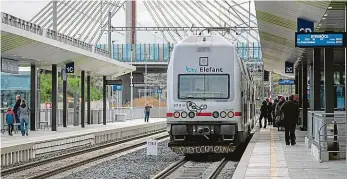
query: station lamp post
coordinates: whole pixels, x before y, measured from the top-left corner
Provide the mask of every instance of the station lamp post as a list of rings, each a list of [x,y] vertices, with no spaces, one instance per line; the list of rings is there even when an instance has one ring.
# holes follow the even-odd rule
[[[147,104],[147,63],[149,56],[147,53],[145,56],[145,74],[144,78],[145,82],[145,89],[144,93],[146,94],[144,94],[145,100],[145,104]]]

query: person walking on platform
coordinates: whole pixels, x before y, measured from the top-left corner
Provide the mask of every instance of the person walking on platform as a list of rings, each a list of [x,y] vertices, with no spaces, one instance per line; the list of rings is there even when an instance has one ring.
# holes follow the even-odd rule
[[[16,123],[20,124],[18,123],[20,123],[20,119],[18,114],[18,110],[20,106],[21,102],[21,97],[22,96],[18,95],[16,97],[16,102],[13,108],[13,111],[15,115],[16,121]],[[20,130],[20,126],[18,126],[18,130]]]
[[[264,128],[266,128],[266,124],[267,122],[266,120],[268,107],[266,101],[263,101],[262,104],[260,111],[261,113],[260,112],[259,125],[261,129],[262,127],[262,120],[264,117]]]
[[[23,137],[26,133],[27,137],[28,135],[29,116],[29,109],[25,102],[25,100],[22,100],[21,104],[18,111],[18,115],[20,119],[21,131]]]
[[[282,106],[280,110],[284,114],[283,123],[283,124],[285,128],[285,139],[286,145],[295,145],[296,143],[295,138],[296,140],[295,134],[295,130],[298,118],[298,107],[294,101],[293,96],[289,96],[289,101],[286,101]]]
[[[272,125],[272,102],[268,99],[267,98],[268,104],[267,102],[268,107],[267,116],[268,125]]]
[[[12,109],[10,108],[8,108],[6,115],[6,121],[8,125],[8,132],[10,136],[14,135],[12,134],[14,126],[14,125],[16,122],[16,117]]]
[[[275,121],[276,117],[276,112],[275,114],[276,108],[277,103],[278,105],[279,100],[277,99],[275,99],[274,102],[271,107],[272,111],[272,120]]]
[[[149,122],[150,110],[151,107],[152,109],[152,106],[148,104],[146,104],[145,107],[145,122]]]

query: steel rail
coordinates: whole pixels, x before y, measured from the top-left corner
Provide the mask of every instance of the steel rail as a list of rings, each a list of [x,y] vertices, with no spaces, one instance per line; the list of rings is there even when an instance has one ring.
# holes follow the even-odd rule
[[[151,178],[154,179],[163,179],[170,175],[171,174],[186,163],[188,160],[185,158],[182,159],[174,163],[168,167],[163,170],[159,173],[153,177]]]
[[[81,150],[57,156],[43,160],[32,162],[22,165],[3,170],[1,170],[1,176],[5,176],[9,175],[13,173],[17,173],[22,171],[28,169],[39,166],[56,161],[83,154],[97,150],[121,144],[134,140],[139,139],[153,135],[165,132],[165,130],[161,130],[159,131],[158,131],[139,136],[126,139],[109,143]]]
[[[144,141],[146,142],[141,142],[137,144],[133,145],[117,150],[113,151],[103,154],[84,160],[78,162],[63,166],[59,168],[45,172],[41,174],[35,175],[37,176],[30,177],[27,179],[42,179],[50,177],[69,170],[74,169],[78,167],[107,157],[124,152],[135,148],[140,147],[146,144],[148,142]],[[154,138],[157,140],[160,140],[168,137],[168,135]]]

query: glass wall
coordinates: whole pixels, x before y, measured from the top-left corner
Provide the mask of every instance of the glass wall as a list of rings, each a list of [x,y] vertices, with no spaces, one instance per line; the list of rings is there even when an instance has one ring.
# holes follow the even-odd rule
[[[170,57],[169,55],[170,53],[170,46],[173,46],[173,44],[169,44],[165,43],[167,44],[135,44],[135,59],[133,59],[133,62],[145,62],[146,60],[149,62],[168,62]],[[113,59],[124,62],[130,62],[131,60],[131,44],[113,44],[112,47],[112,55]],[[103,44],[97,44],[96,46],[100,48],[107,49],[107,45]],[[146,58],[146,54],[147,56],[148,54],[147,59]]]
[[[161,44],[155,43],[157,44],[135,44],[135,59],[133,59],[133,62],[144,62],[147,60],[148,62],[168,62],[170,57],[170,45],[173,49],[174,44],[169,44],[167,43]],[[237,44],[237,50],[239,55],[242,59],[246,60],[250,59],[258,61],[262,61],[261,47],[259,42],[254,42],[250,44],[239,42]],[[131,44],[112,44],[112,55],[113,59],[124,62],[131,62]],[[97,44],[96,46],[103,49],[107,49],[107,45],[103,44]],[[146,54],[148,55],[147,59],[146,58]]]
[[[1,106],[2,108],[13,107],[15,103],[15,99],[16,95],[20,95],[23,99],[25,99],[27,104],[30,105],[30,75],[26,73],[20,73],[19,75],[4,73],[1,72]]]
[[[334,108],[338,108],[340,109],[344,107],[345,106],[344,101],[345,103],[345,96],[346,98],[345,89],[346,87],[344,83],[345,76],[344,72],[342,72],[336,71],[338,72],[334,72],[334,85],[335,97]],[[325,104],[324,93],[324,72],[321,72],[321,85],[320,92],[321,108],[324,108]],[[308,85],[310,82],[309,80],[309,82]]]
[[[253,60],[262,61],[262,56],[260,43],[258,42],[254,42],[249,44],[241,42],[238,42],[237,45],[238,53],[240,57],[241,58],[245,60],[251,59]]]

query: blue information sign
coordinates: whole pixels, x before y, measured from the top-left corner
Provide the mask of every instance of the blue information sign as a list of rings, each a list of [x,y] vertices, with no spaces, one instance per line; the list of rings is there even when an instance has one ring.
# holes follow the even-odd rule
[[[66,73],[74,73],[74,62],[73,62],[66,64],[66,71],[65,69]]]
[[[162,93],[162,90],[161,89],[157,89],[157,93]]]
[[[294,85],[295,84],[295,80],[287,79],[280,79],[278,82],[279,85]]]
[[[113,90],[116,91],[121,91],[122,89],[122,85],[113,85]]]
[[[310,48],[321,47],[343,47],[345,46],[344,41],[344,33],[296,33],[296,47],[300,47],[307,48],[312,47]]]

